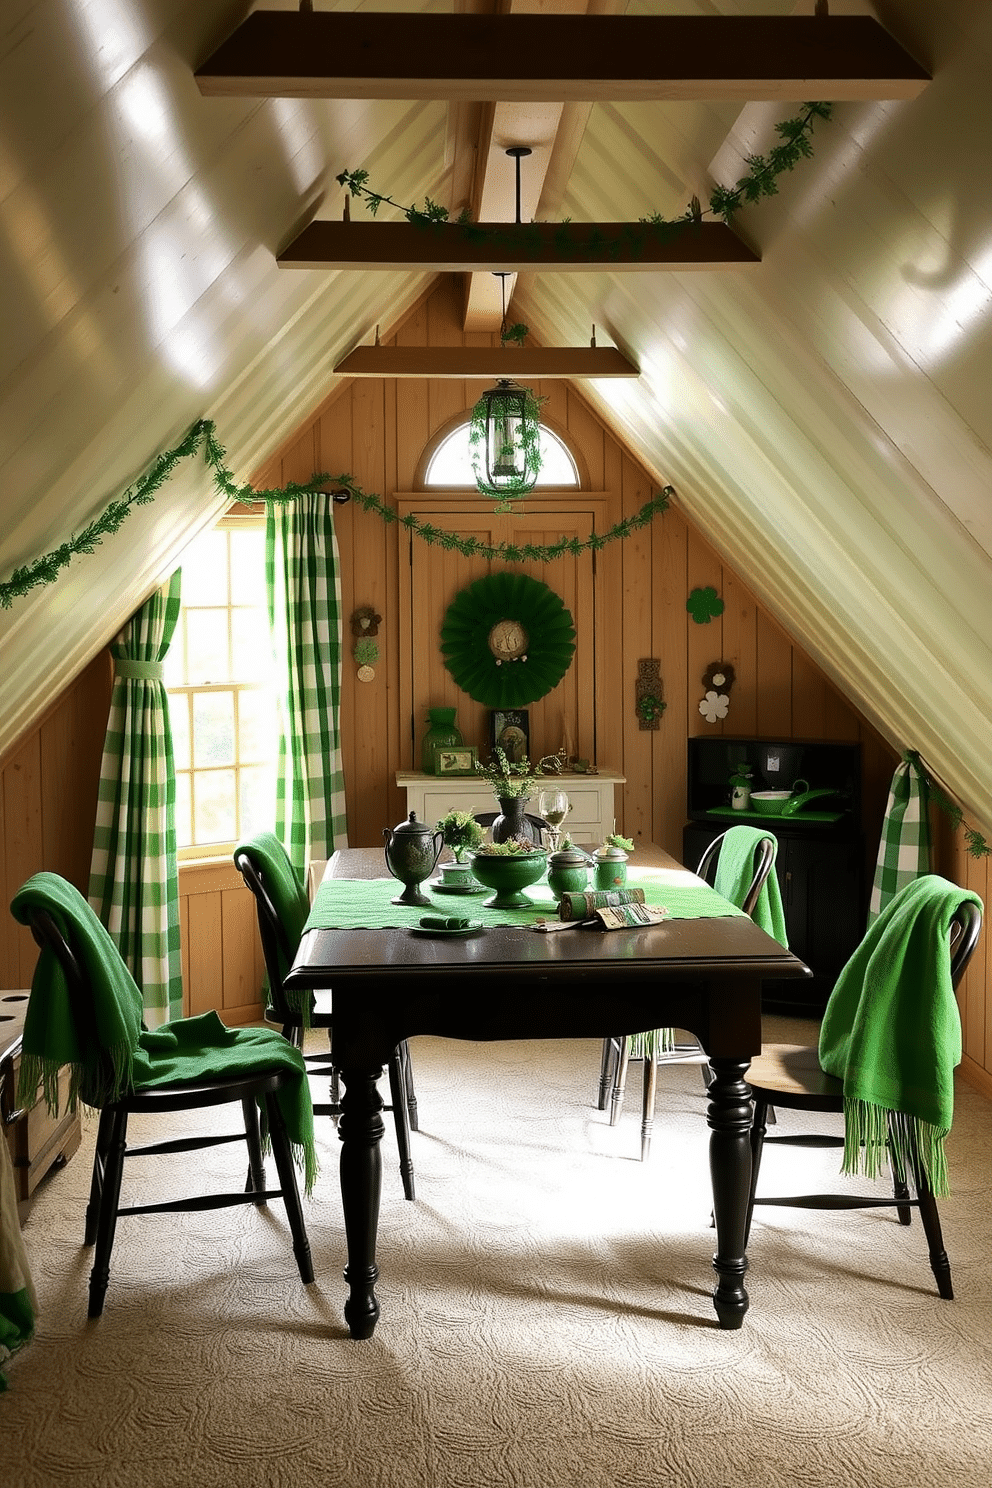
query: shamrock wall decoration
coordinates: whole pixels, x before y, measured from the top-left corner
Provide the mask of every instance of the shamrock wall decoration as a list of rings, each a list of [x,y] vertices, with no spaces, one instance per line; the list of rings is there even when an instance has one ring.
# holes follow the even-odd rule
[[[708,624],[712,618],[720,615],[724,609],[724,603],[713,586],[703,588],[697,587],[690,594],[686,602],[686,608],[696,624]]]
[[[735,680],[735,671],[731,664],[719,661],[709,664],[702,676],[702,682],[706,692],[699,704],[699,712],[707,722],[714,723],[726,717],[729,710],[729,694]]]

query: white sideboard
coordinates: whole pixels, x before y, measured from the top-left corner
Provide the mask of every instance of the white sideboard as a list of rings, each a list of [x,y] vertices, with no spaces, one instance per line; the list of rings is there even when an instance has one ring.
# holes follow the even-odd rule
[[[598,847],[615,828],[615,787],[625,783],[625,776],[607,771],[594,774],[566,774],[547,778],[548,785],[563,788],[568,796],[571,809],[562,830],[578,844]],[[438,776],[412,771],[397,771],[396,783],[407,792],[407,813],[415,812],[418,820],[432,826],[450,810],[466,810],[476,813],[499,811],[498,804],[486,782],[478,777]],[[527,809],[533,814],[538,814],[536,791]]]

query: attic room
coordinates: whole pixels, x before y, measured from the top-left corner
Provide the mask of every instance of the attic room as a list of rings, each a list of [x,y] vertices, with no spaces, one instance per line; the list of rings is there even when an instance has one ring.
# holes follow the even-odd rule
[[[992,207],[986,190],[992,14],[967,0],[394,0],[384,7],[327,0],[8,0],[1,53],[4,304],[0,398],[0,897],[6,906],[33,873],[90,890],[116,637],[147,600],[183,570],[179,634],[187,646],[200,581],[221,551],[263,625],[265,502],[240,495],[310,487],[328,494],[336,551],[341,789],[334,847],[376,849],[407,816],[430,708],[454,708],[462,742],[483,760],[491,750],[491,704],[460,687],[440,648],[453,600],[502,568],[526,573],[565,604],[576,633],[574,657],[555,686],[526,705],[532,760],[560,752],[581,761],[632,864],[655,848],[694,871],[706,837],[699,835],[700,760],[728,759],[722,741],[801,747],[813,787],[832,785],[831,761],[857,761],[838,856],[814,852],[810,881],[825,922],[806,991],[799,981],[771,1009],[808,1031],[864,928],[891,780],[907,752],[927,777],[933,870],[987,904],[992,840]],[[873,21],[875,53],[846,77],[835,59],[850,43],[821,46],[835,71],[792,70],[783,32],[756,42],[753,71],[692,73],[689,64],[660,85],[569,68],[569,46],[539,51],[552,76],[535,84],[534,35],[488,40],[490,79],[446,68],[445,31],[425,31],[431,62],[401,55],[422,19]],[[254,902],[231,854],[249,821],[271,830],[274,816],[199,825],[188,740],[176,753],[178,966],[168,1006],[186,1017],[214,1011],[232,1029],[263,1020],[266,968]],[[404,247],[378,251],[378,231],[436,203],[481,224],[670,223],[733,188],[782,138],[776,126],[825,97],[831,106],[772,191],[741,200],[725,225],[704,205],[705,231],[659,248],[659,262],[611,262],[609,252],[577,267],[545,236],[534,259],[469,242],[453,260],[415,223]],[[468,480],[432,476],[432,459],[500,377],[526,381],[568,466],[504,510]],[[256,13],[332,17],[357,25],[363,66],[312,79],[249,45],[261,80],[223,48]],[[955,989],[962,1023],[956,1091],[979,1132],[992,1099],[992,990],[986,936]],[[39,953],[30,928],[0,916],[0,988],[29,988]],[[404,1204],[384,1198],[382,1233],[416,1270]],[[399,1450],[329,1481],[405,1482]],[[933,1462],[933,1482],[981,1478],[970,1448]],[[426,1126],[440,1061],[411,1043]],[[464,1481],[468,1458],[416,1461],[420,1481]],[[918,1337],[930,1327],[926,1268],[905,1318]],[[31,1227],[87,1151],[40,1184]],[[569,1457],[543,1462],[541,1481],[591,1482]],[[339,1317],[341,1260],[331,1246],[325,1319]],[[358,652],[349,620],[374,615],[375,650]],[[471,545],[546,550],[533,560],[490,558]],[[10,1367],[11,1400],[42,1335]],[[698,1072],[683,1070],[687,1102],[703,1110]],[[67,1217],[63,1247],[79,1253],[80,1212]],[[162,457],[189,449],[135,502]],[[987,1157],[968,1170],[966,1192],[988,1182]],[[479,1461],[472,1481],[518,1481]],[[368,1361],[354,1367],[358,1396],[375,1384]],[[323,1185],[333,1189],[336,1141],[323,1154]],[[727,678],[719,708],[706,707],[714,674]],[[185,679],[171,673],[170,708],[177,717]],[[988,1414],[960,1384],[957,1410]],[[632,1075],[624,1120],[638,1124]],[[522,1088],[540,1084],[542,1065],[527,1066]],[[640,704],[656,694],[661,711],[647,720]],[[571,540],[575,550],[548,556],[547,546]]]

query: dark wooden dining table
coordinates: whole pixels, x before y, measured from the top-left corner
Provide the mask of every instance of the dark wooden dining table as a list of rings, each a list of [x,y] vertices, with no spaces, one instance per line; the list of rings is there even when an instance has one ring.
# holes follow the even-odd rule
[[[382,1099],[377,1085],[391,1051],[403,1040],[421,1033],[466,1040],[601,1038],[675,1025],[698,1036],[713,1074],[708,1089],[709,1152],[716,1237],[714,1307],[721,1328],[740,1329],[748,1307],[744,1231],[751,1166],[749,1135],[750,1101],[745,1076],[752,1056],[761,1051],[761,986],[768,979],[809,976],[809,969],[744,915],[670,920],[658,925],[601,933],[580,929],[544,935],[527,926],[497,926],[466,938],[417,937],[407,929],[307,929],[285,985],[300,989],[333,989],[332,1059],[343,1079],[340,1174],[347,1249],[345,1317],[352,1339],[370,1339],[379,1317],[376,1250],[381,1178]],[[387,876],[381,849],[342,849],[329,860],[323,878],[373,879]],[[658,848],[638,859],[677,870],[682,866]]]

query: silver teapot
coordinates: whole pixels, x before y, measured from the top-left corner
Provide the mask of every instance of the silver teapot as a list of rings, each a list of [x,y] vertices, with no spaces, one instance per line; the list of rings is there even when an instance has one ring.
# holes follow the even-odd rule
[[[411,811],[407,820],[392,828],[383,828],[385,861],[391,874],[405,885],[404,892],[393,899],[392,903],[413,906],[430,906],[431,900],[420,892],[419,885],[434,872],[444,844],[443,832],[433,831],[428,825],[417,820],[416,813]]]

